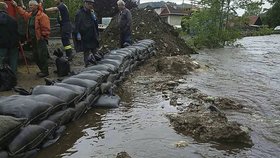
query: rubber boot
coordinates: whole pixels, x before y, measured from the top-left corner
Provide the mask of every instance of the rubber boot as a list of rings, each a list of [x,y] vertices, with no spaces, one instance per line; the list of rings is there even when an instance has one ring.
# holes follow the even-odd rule
[[[72,61],[73,59],[73,54],[72,49],[68,49],[66,50],[65,50],[67,58],[68,58],[68,61]]]

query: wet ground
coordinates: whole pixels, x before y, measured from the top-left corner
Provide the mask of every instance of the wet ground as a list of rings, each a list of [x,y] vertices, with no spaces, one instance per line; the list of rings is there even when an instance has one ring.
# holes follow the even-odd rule
[[[133,73],[129,78],[117,91],[122,100],[120,108],[116,109],[92,109],[80,119],[68,125],[64,135],[57,143],[43,150],[39,153],[38,158],[54,157],[73,158],[88,158],[92,157],[101,158],[109,158],[116,157],[119,152],[126,151],[132,158],[141,158],[145,157],[154,158],[167,158],[174,157],[179,158],[224,157],[255,157],[259,158],[270,157],[277,157],[280,153],[280,110],[279,106],[280,100],[280,79],[280,35],[270,35],[272,36],[252,37],[248,37],[238,41],[244,47],[236,48],[227,48],[211,50],[202,50],[199,55],[192,56],[203,66],[201,68],[189,75],[183,76],[166,75],[160,73],[156,73],[150,65],[142,67]],[[166,116],[169,113],[178,112],[178,107],[170,105],[170,98],[167,93],[160,88],[166,82],[180,80],[179,88],[192,87],[197,88],[206,94],[214,96],[228,97],[241,103],[245,108],[238,110],[227,110],[226,114],[229,120],[236,121],[250,128],[250,133],[254,146],[250,148],[241,146],[236,146],[221,144],[214,142],[204,143],[198,142],[191,137],[179,133],[174,130]],[[182,100],[183,104],[187,100]]]
[[[27,58],[27,67],[25,63],[20,63],[18,66],[17,74],[18,82],[17,86],[29,90],[35,87],[33,86],[45,84],[44,78],[40,78],[35,74],[40,71],[39,70],[38,66],[33,62],[28,61],[33,59],[32,58],[31,51],[25,51],[25,55]],[[62,46],[60,38],[50,38],[48,48],[50,57],[48,61],[49,65],[49,76],[46,78],[55,79],[53,80],[58,79],[57,74],[53,72],[56,70],[55,61],[56,57],[53,54],[54,50],[60,47],[63,51],[63,46]],[[71,71],[77,71],[83,68],[84,66],[83,58],[83,54],[81,53],[75,53],[75,57],[71,63],[70,62],[71,67]],[[14,90],[10,90],[12,91],[0,92],[0,96],[7,96],[15,94],[18,94],[13,91]]]

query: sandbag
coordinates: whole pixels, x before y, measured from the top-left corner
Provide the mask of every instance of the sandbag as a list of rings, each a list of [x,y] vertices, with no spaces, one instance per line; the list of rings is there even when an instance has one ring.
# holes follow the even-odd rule
[[[123,74],[124,76],[128,76],[130,73],[131,72],[130,67],[128,67],[124,70]]]
[[[12,158],[35,158],[39,151],[38,149],[34,149],[23,153],[18,154],[13,156]]]
[[[107,82],[111,82],[112,83],[119,78],[119,75],[117,74],[110,74],[107,79]]]
[[[107,59],[117,60],[123,63],[123,61],[127,60],[130,58],[128,57],[116,54],[106,54],[106,56],[105,54],[103,58],[104,60]]]
[[[118,53],[118,50],[113,50],[108,54],[112,55],[116,55],[124,57],[126,59],[132,59],[133,58],[131,54],[132,53]]]
[[[117,72],[118,71],[118,67],[115,66],[111,64],[98,64],[102,66],[103,65],[108,67],[108,70],[107,71],[111,73]],[[102,70],[101,69],[101,71],[102,71]],[[104,70],[103,69],[103,71],[104,71]]]
[[[60,87],[66,88],[75,92],[79,95],[83,95],[86,91],[86,88],[81,86],[71,84],[63,83],[56,83],[53,85]]]
[[[71,77],[69,78],[68,78],[62,81],[62,83],[72,84],[73,85],[77,85],[85,88],[89,91],[87,92],[90,92],[95,89],[95,87],[99,84],[95,81],[86,79],[73,78]]]
[[[132,55],[134,60],[138,58],[139,52],[140,51],[133,46],[128,46],[130,47],[126,47],[125,49],[127,52],[127,50],[131,52]]]
[[[78,99],[79,95],[78,93],[69,89],[63,87],[55,86],[48,86],[41,85],[37,86],[33,89],[32,94],[33,95],[47,94],[58,97],[59,98],[68,104],[70,104],[76,100]]]
[[[122,83],[123,83],[123,81],[125,77],[126,76],[121,76],[119,79],[114,81],[114,83],[117,87],[118,86]]]
[[[0,151],[0,158],[9,158],[8,152],[4,151]]]
[[[74,101],[76,102],[80,102],[80,100],[84,99],[85,96],[87,91],[86,92],[86,88],[81,86],[71,84],[63,83],[56,83],[53,85],[60,87],[66,88],[75,92],[78,94],[77,98],[78,99]]]
[[[118,68],[122,65],[122,61],[117,60],[113,59],[104,59],[100,61],[97,63],[102,64],[109,64],[113,65]]]
[[[7,115],[12,116],[18,118],[27,118],[28,120],[28,122],[37,121],[43,119],[47,116],[47,113],[51,110],[52,106],[49,104],[35,101],[30,98],[28,98],[24,96],[18,96],[14,95],[16,96],[11,96],[1,101],[0,102],[0,115]]]
[[[26,127],[22,129],[22,130],[14,139],[8,146],[10,155],[13,155],[11,156],[31,150],[39,146],[39,145],[43,140],[46,134],[47,131],[48,133],[48,130],[44,128],[37,125],[30,125]]]
[[[133,71],[137,68],[137,64],[135,63],[131,65],[130,66],[130,70]]]
[[[41,95],[36,95],[26,96],[29,97],[36,101],[50,104],[53,107],[50,110],[49,114],[51,114],[55,112],[59,111],[64,108],[67,107],[67,104],[61,99],[55,96],[54,96],[47,94],[39,94]]]
[[[85,71],[80,72],[83,73],[91,73],[101,75],[106,79],[106,76],[107,78],[109,74],[110,76],[110,72],[109,72],[105,70],[87,70]]]
[[[14,136],[18,134],[20,132],[20,128],[24,126],[26,119],[21,119],[9,116],[6,116],[0,115],[0,147],[5,148],[7,144],[10,140],[14,138]],[[1,155],[0,157],[1,158]]]
[[[63,133],[66,129],[66,126],[59,126],[59,128],[55,131],[54,136],[54,138],[49,140],[45,140],[47,141],[42,144],[42,148],[45,148],[52,145],[53,144],[55,144],[60,138]]]
[[[105,95],[101,95],[94,105],[94,107],[112,108],[118,108],[120,103],[120,97],[116,95],[114,96]]]
[[[73,119],[73,120],[77,120],[79,118],[86,112],[88,108],[87,107],[87,102],[85,101],[83,101],[81,102],[76,105],[75,106],[75,113]]]
[[[12,71],[10,67],[6,65],[5,65],[1,68],[0,69],[0,92],[5,91],[11,90],[11,89],[17,85],[17,79],[16,74]],[[1,64],[0,66],[2,66]]]
[[[70,120],[71,122],[75,113],[75,109],[71,108],[67,108],[66,110],[60,111],[50,116],[49,116],[47,120],[53,121],[55,123],[59,126],[64,125],[70,122]]]
[[[116,53],[116,54],[120,55],[121,54],[125,55],[127,57],[134,59],[136,59],[137,55],[136,52],[132,52],[131,50],[127,49],[119,49],[121,50],[117,50]]]
[[[85,101],[87,105],[87,106],[89,110],[92,106],[100,96],[100,94],[90,94],[85,100]]]
[[[70,77],[73,78],[88,79],[88,80],[97,81],[95,82],[99,83],[103,82],[103,78],[104,79],[102,75],[101,74],[87,73],[80,73],[80,74],[72,76]]]
[[[135,65],[138,66],[142,65],[141,64],[141,62],[139,61],[135,61]]]
[[[57,127],[57,124],[50,120],[46,120],[42,121],[39,125],[39,126],[44,128],[48,130],[46,133],[45,138],[49,137],[49,136],[53,135],[53,134],[55,131]]]
[[[98,64],[100,65],[96,65],[85,68],[83,71],[96,70],[102,71],[115,72],[117,71],[117,69],[114,65],[108,64]]]
[[[128,67],[134,62],[129,60],[128,60],[126,61],[125,61],[123,65],[120,67],[119,71],[120,75],[122,75],[127,67]]]
[[[91,94],[95,95],[100,94],[100,87],[96,87],[94,90],[94,92],[93,90]]]
[[[107,71],[103,70],[86,70],[88,71],[84,71],[79,74],[88,73],[102,75],[102,83],[104,80],[105,82],[107,78],[111,73]]]

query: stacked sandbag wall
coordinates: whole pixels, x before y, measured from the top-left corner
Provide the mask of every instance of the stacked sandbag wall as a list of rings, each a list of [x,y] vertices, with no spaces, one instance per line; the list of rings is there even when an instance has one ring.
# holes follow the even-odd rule
[[[56,142],[65,128],[66,124],[77,119],[93,107],[97,105],[105,106],[110,104],[114,105],[109,97],[116,97],[113,99],[118,100],[118,97],[102,95],[105,86],[119,85],[136,67],[155,54],[155,42],[152,40],[142,40],[135,44],[118,50],[113,50],[108,53],[99,61],[97,65],[91,66],[81,70],[78,74],[67,78],[58,83],[51,85],[39,85],[33,88],[31,95],[15,95],[7,97],[0,97],[0,158],[21,157],[19,158],[30,157],[37,153],[40,149],[48,146]]]

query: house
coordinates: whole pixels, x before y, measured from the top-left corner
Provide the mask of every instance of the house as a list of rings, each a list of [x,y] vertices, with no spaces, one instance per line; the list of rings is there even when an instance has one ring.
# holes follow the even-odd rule
[[[148,8],[152,9],[158,14],[160,14],[163,8],[161,7],[163,6],[167,3],[163,1],[159,1],[161,2],[152,2],[142,3],[137,7],[142,8]]]
[[[159,14],[167,23],[175,27],[176,28],[181,28],[181,21],[184,16],[190,16],[191,14],[191,7],[185,8],[179,7],[176,5],[170,3],[166,3],[165,5],[161,7],[161,12]]]
[[[260,27],[262,25],[262,21],[260,17],[258,16],[249,16],[248,18],[247,25],[249,26],[256,27]]]

